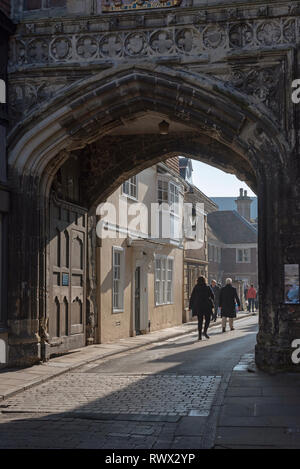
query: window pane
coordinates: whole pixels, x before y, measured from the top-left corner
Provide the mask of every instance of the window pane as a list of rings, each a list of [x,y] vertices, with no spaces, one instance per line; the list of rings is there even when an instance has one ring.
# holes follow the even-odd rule
[[[123,258],[122,256],[122,252],[115,250],[114,249],[113,258],[113,290],[112,294],[113,306],[114,309],[121,309],[123,304],[123,294],[121,282],[121,263]]]
[[[137,180],[136,176],[134,176],[124,183],[123,184],[123,193],[132,197],[135,197],[136,199],[137,189]]]

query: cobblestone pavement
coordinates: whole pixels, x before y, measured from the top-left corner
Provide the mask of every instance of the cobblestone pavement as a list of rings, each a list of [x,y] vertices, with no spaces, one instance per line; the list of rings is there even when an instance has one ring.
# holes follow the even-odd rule
[[[221,407],[222,397],[233,369],[245,353],[254,349],[257,318],[249,318],[238,322],[235,331],[224,335],[216,328],[212,330],[210,340],[200,343],[194,333],[147,346],[140,350],[123,352],[114,357],[100,359],[26,390],[0,402],[0,448],[54,448],[127,449],[192,449],[213,447],[216,429],[217,416]]]
[[[163,375],[107,375],[92,373],[69,373],[63,376],[29,390],[5,401],[6,410],[22,412],[47,412],[51,413],[72,411],[77,412],[89,412],[107,414],[175,415],[208,416],[221,376],[199,376],[167,374]]]

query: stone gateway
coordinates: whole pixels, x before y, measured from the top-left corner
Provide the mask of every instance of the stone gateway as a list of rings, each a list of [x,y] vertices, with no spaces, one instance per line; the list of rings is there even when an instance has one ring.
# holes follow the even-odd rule
[[[10,128],[8,138],[8,164],[11,193],[7,323],[9,332],[8,355],[9,365],[30,365],[50,356],[54,350],[61,351],[93,342],[98,324],[96,249],[96,208],[123,182],[138,172],[158,162],[177,155],[195,158],[237,175],[255,191],[259,199],[259,267],[260,320],[256,349],[256,364],[265,371],[300,370],[292,361],[292,341],[300,337],[300,304],[284,304],[284,264],[300,264],[300,221],[299,106],[292,101],[292,82],[299,76],[300,10],[298,2],[285,0],[269,2],[216,0],[210,4],[201,0],[187,0],[180,2],[144,2],[75,0],[13,0],[12,15],[17,28],[11,39],[9,75]],[[163,120],[169,123],[169,134],[160,136],[158,124]],[[70,262],[72,252],[77,253],[77,261]]]

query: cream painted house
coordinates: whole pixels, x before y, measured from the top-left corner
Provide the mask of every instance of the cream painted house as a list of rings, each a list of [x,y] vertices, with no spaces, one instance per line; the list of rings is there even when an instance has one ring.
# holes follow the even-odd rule
[[[100,239],[98,250],[98,281],[100,285],[98,301],[99,308],[98,341],[102,343],[181,324],[183,313],[183,243],[179,231],[182,224],[182,210],[185,183],[176,170],[176,161],[171,161],[172,164],[160,163],[143,171],[127,181],[107,199],[107,203],[97,208],[98,219],[97,232]],[[166,215],[162,222],[162,214]]]

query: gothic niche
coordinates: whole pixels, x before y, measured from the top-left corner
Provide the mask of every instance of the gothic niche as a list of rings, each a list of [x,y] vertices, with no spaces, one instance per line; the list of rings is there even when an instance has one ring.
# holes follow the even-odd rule
[[[71,157],[65,162],[57,172],[53,181],[52,188],[58,198],[65,201],[72,203],[80,203],[80,198],[81,200],[79,177],[80,179],[80,170],[79,163],[78,159]]]

